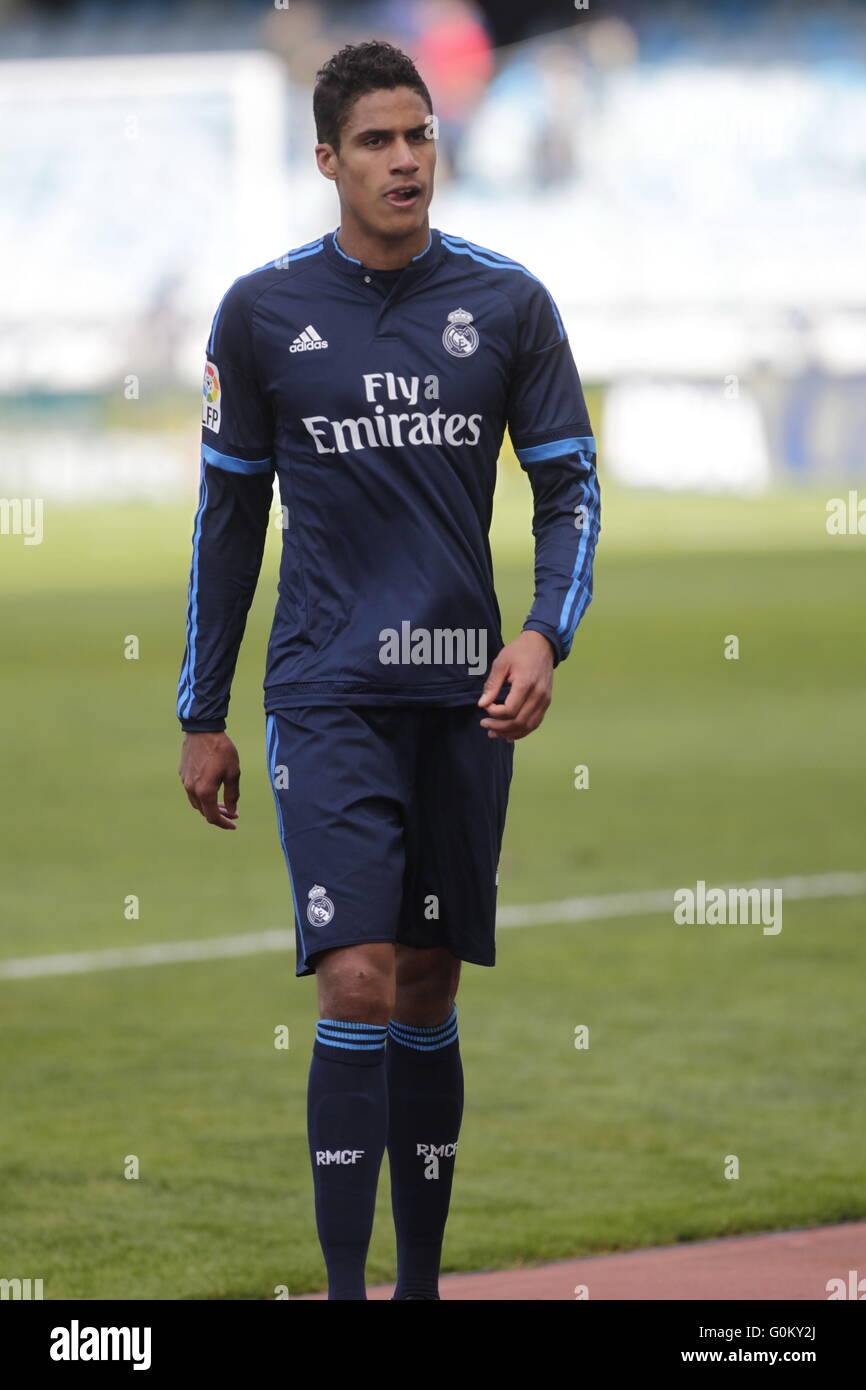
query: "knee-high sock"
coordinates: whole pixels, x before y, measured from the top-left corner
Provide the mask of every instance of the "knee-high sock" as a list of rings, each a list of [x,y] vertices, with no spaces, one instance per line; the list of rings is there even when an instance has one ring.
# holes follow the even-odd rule
[[[427,1028],[409,1026],[389,1021],[386,1065],[389,1099],[388,1147],[393,1211],[397,1241],[397,1282],[394,1298],[402,1298],[409,1294],[438,1298],[438,1279],[444,1233],[448,1213],[457,1145],[463,1110],[464,1090],[455,1005],[449,1018],[440,1026]]]
[[[313,1174],[317,1228],[327,1268],[329,1300],[366,1300],[364,1270],[373,1224],[377,1183],[387,1137],[388,1101],[385,1062],[386,1027],[364,1023],[349,1023],[323,1019],[318,1022],[308,1083],[308,1134]]]

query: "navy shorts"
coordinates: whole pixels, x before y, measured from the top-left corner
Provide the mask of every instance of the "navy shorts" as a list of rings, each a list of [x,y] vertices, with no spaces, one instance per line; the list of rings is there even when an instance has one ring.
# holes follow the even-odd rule
[[[268,713],[266,723],[268,768],[276,803],[278,828],[291,883],[297,944],[296,976],[315,974],[317,952],[367,942],[398,942],[416,948],[444,947],[461,960],[484,966],[495,965],[495,916],[498,868],[513,761],[514,743],[490,738],[479,722],[486,715],[475,704],[455,707],[311,706]]]

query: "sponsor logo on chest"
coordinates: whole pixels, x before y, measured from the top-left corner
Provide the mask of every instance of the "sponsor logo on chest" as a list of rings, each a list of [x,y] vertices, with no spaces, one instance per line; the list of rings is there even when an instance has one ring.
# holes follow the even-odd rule
[[[318,454],[344,454],[368,448],[396,448],[421,445],[476,446],[480,438],[483,414],[446,413],[441,408],[387,411],[384,401],[419,407],[424,403],[439,400],[440,392],[438,375],[405,377],[391,372],[362,374],[363,403],[371,408],[365,413],[337,420],[320,414],[302,418],[302,422],[315,443]]]

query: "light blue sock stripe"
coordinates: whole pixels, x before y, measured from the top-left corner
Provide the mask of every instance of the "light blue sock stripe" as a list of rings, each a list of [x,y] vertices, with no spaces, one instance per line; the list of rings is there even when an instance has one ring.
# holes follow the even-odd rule
[[[458,1033],[455,1027],[452,1034],[435,1043],[424,1044],[407,1039],[395,1034],[391,1034],[391,1041],[410,1048],[421,1051],[430,1051],[439,1050],[458,1040]]]
[[[404,1045],[420,1050],[430,1051],[450,1045],[458,1036],[457,1013],[455,1004],[451,1014],[444,1024],[433,1027],[420,1027],[402,1024],[390,1019],[388,1027],[390,1037]]]
[[[421,1043],[436,1043],[455,1034],[457,1030],[456,1022],[438,1032],[426,1034],[396,1027],[389,1028],[389,1035],[396,1037],[401,1040],[406,1040]]]
[[[375,1025],[364,1023],[349,1023],[332,1020],[318,1020],[316,1031],[317,1040],[331,1046],[352,1050],[375,1050],[384,1048],[387,1036],[387,1027],[383,1025]]]
[[[451,1013],[444,1023],[440,1025],[422,1027],[411,1025],[405,1025],[395,1020],[390,1020],[388,1025],[389,1029],[398,1029],[414,1036],[418,1036],[420,1040],[425,1040],[430,1036],[441,1032],[456,1025],[457,1011],[455,1004]]]
[[[415,1041],[427,1043],[436,1041],[442,1037],[454,1033],[457,1029],[457,1022],[455,1021],[436,1030],[414,1030],[410,1028],[402,1028],[396,1024],[389,1027],[389,1033],[395,1036],[403,1036]]]
[[[319,1019],[317,1025],[338,1029],[358,1031],[371,1031],[384,1034],[387,1030],[387,1025],[376,1025],[364,1022],[338,1021],[339,1020]]]
[[[317,1027],[317,1036],[332,1038],[342,1041],[356,1041],[362,1045],[375,1045],[384,1041],[388,1034],[372,1035],[368,1033],[361,1033],[339,1032],[325,1028]]]

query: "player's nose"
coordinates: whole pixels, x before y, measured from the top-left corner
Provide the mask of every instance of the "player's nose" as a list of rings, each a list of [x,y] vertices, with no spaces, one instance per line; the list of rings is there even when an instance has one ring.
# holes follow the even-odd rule
[[[394,172],[414,172],[420,167],[420,163],[415,152],[404,138],[398,141],[395,150]]]

